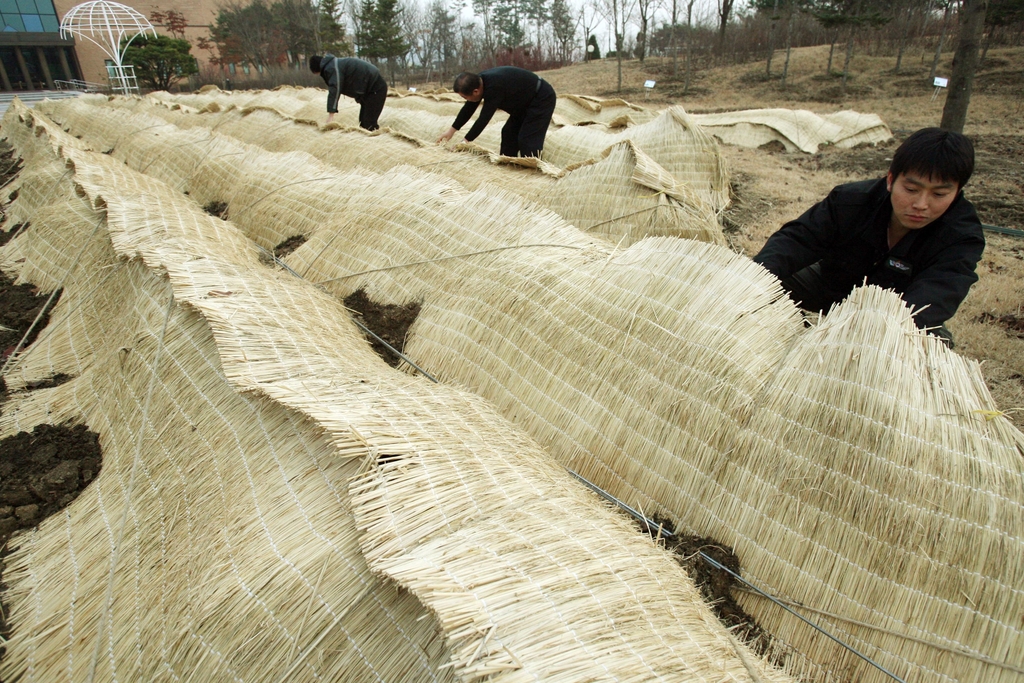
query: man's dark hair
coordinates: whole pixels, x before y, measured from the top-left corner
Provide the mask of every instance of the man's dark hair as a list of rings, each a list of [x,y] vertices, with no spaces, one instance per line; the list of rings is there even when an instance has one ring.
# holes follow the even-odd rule
[[[320,73],[321,67],[322,56],[318,55],[311,55],[308,60],[310,70],[314,73]]]
[[[461,72],[455,79],[453,89],[456,93],[468,96],[481,86],[482,82],[478,74],[470,72]]]
[[[924,128],[913,133],[900,145],[894,154],[889,171],[894,179],[903,173],[912,172],[943,181],[955,181],[961,189],[973,174],[975,159],[974,147],[970,140],[962,134],[937,128]]]

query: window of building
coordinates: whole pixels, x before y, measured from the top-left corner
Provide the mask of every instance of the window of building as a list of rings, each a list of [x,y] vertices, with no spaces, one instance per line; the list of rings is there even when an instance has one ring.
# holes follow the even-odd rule
[[[33,32],[59,32],[59,24],[52,0],[0,0],[0,21],[3,25],[3,31]]]

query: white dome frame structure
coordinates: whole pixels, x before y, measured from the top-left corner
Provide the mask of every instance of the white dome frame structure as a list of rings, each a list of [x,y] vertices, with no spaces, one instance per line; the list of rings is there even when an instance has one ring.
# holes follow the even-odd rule
[[[157,31],[146,17],[133,8],[111,0],[91,0],[73,7],[63,18],[60,27],[60,36],[64,39],[76,37],[89,41],[98,46],[113,62],[113,66],[108,67],[108,76],[113,92],[126,94],[139,92],[133,66],[122,64],[126,49],[136,37],[150,33],[157,38]]]

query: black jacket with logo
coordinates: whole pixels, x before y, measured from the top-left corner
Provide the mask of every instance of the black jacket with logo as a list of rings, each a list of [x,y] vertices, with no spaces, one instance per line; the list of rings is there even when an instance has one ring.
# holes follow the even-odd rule
[[[387,87],[377,68],[368,62],[355,58],[339,58],[329,54],[322,57],[320,65],[320,75],[328,87],[327,112],[336,114],[338,99],[342,94],[352,98],[361,103],[362,98],[367,94],[375,92],[378,87]]]
[[[754,260],[783,280],[809,265],[820,262],[822,276],[834,289],[847,292],[863,282],[894,290],[915,310],[928,306],[914,316],[918,327],[937,327],[952,317],[978,277],[974,271],[985,247],[982,227],[972,204],[960,193],[943,215],[922,229],[912,230],[890,250],[887,234],[892,208],[886,178],[836,186],[826,199],[813,206],[797,219],[787,223],[769,239]]]

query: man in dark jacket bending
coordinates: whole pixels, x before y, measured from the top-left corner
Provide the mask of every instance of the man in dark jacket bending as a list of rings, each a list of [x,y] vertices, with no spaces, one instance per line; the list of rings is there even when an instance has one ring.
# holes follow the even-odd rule
[[[502,130],[500,152],[503,156],[540,156],[546,134],[556,103],[556,94],[552,86],[532,72],[516,67],[504,66],[486,70],[478,74],[467,72],[460,73],[456,78],[453,88],[466,102],[450,128],[436,142],[448,141],[471,117],[482,100],[483,107],[477,120],[465,137],[465,141],[473,141],[481,134],[498,108],[510,115]]]
[[[978,277],[974,271],[985,246],[982,228],[974,208],[961,192],[974,169],[974,147],[964,135],[929,127],[911,134],[896,151],[886,178],[837,186],[827,197],[771,236],[754,260],[781,279],[792,299],[808,310],[825,310],[846,297],[854,287],[866,283],[895,290],[914,311],[916,325],[952,344],[952,337],[943,324],[953,315]]]
[[[378,120],[387,96],[388,86],[376,67],[369,63],[355,58],[338,58],[330,54],[322,56],[316,55],[309,56],[309,66],[312,72],[320,74],[328,87],[327,111],[328,111],[327,123],[331,122],[338,110],[338,100],[342,94],[354,99],[360,104],[359,123],[360,127],[371,131],[379,129]]]

